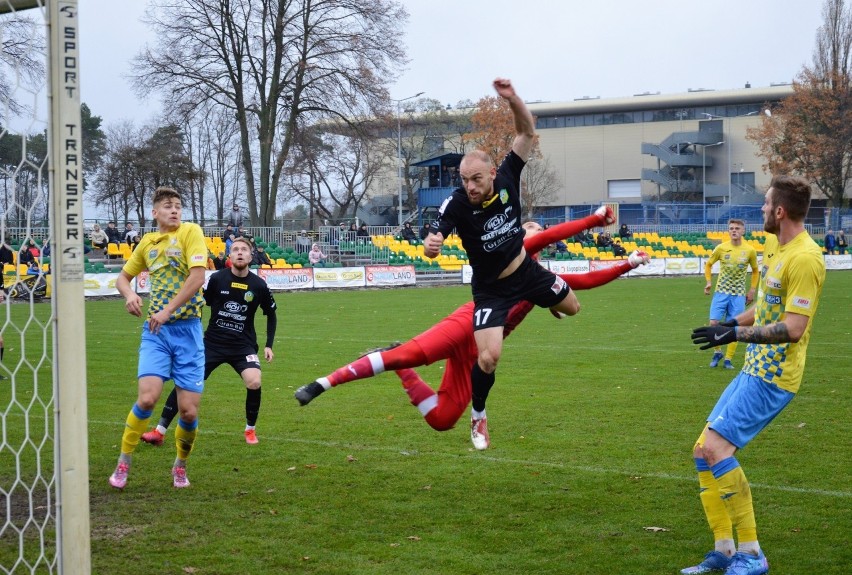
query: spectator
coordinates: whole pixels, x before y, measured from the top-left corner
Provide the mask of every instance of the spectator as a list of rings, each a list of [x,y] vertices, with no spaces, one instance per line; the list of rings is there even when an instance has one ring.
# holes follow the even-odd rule
[[[824,239],[824,243],[825,253],[831,255],[835,254],[836,244],[836,239],[833,233],[833,231],[829,229],[826,234]]]
[[[44,241],[44,243],[41,250],[41,255],[44,256],[50,256],[51,254],[51,250],[50,241],[49,239]],[[84,246],[84,249],[88,247],[89,246]],[[88,254],[88,251],[84,252]]]
[[[248,241],[253,241],[254,239],[253,235],[245,228],[240,226],[240,227],[236,228],[238,229],[237,237],[244,237],[248,239],[250,240]]]
[[[273,267],[269,255],[265,251],[264,246],[258,245],[253,255],[252,260],[252,265],[264,266],[265,265],[271,268]]]
[[[128,243],[131,249],[131,251],[135,250],[136,248],[139,244],[141,240],[141,235],[137,233],[136,234],[131,236]]]
[[[235,203],[232,208],[232,210],[228,218],[228,225],[235,229],[241,229],[243,225],[243,215],[241,212],[239,205]]]
[[[209,270],[214,271],[216,270],[214,258],[213,254],[208,249],[208,255],[206,269]]]
[[[29,253],[32,255],[33,259],[39,258],[41,254],[39,249],[33,239],[29,240],[28,249]]]
[[[598,234],[596,241],[596,245],[600,248],[602,247],[604,248],[612,246],[613,242],[609,233],[610,232],[603,231]]]
[[[631,238],[633,234],[631,232],[626,224],[621,224],[618,234],[622,241]]]
[[[231,245],[233,241],[237,236],[233,226],[230,224],[228,224],[223,234],[222,238],[225,244],[225,253],[229,254]]]
[[[358,227],[356,234],[356,238],[357,236],[359,242],[366,242],[366,238],[371,237],[367,229],[367,225],[363,223]]]
[[[334,246],[338,246],[341,240],[345,239],[345,225],[341,222],[337,228],[331,228],[329,235],[329,243]]]
[[[94,224],[90,237],[91,244],[93,248],[103,250],[105,251],[110,240],[106,232],[100,228],[99,224]]]
[[[18,264],[24,264],[29,265],[35,259],[32,253],[25,244],[21,249],[18,255]]]
[[[14,265],[14,258],[12,250],[4,240],[0,246],[0,265]]]
[[[139,242],[139,233],[133,227],[133,223],[127,223],[125,230],[124,238],[128,246],[134,248]]]
[[[317,243],[313,243],[311,249],[308,254],[308,260],[310,264],[314,267],[324,267],[327,256],[322,252]]]
[[[118,230],[114,221],[110,221],[112,222],[108,222],[106,230],[105,229],[108,239],[109,243],[121,244],[122,238],[120,231]]]
[[[220,252],[216,257],[213,258],[214,269],[219,270],[224,269],[226,266],[227,259],[224,252]]]
[[[590,247],[594,245],[595,241],[594,236],[586,231],[584,231],[579,233],[572,238],[574,242],[579,243],[586,247]]]
[[[555,255],[559,253],[563,253],[567,252],[567,247],[564,242],[560,240],[552,244],[552,254]]]
[[[301,230],[296,238],[296,251],[299,253],[308,253],[312,242],[306,230]]]
[[[357,233],[357,227],[355,223],[353,223],[349,226],[347,239],[350,241],[354,241],[356,239]]]
[[[836,243],[837,250],[839,255],[845,255],[848,245],[844,230],[840,229],[837,234]]]
[[[433,232],[432,225],[428,222],[426,222],[421,229],[419,233],[420,237],[421,240],[425,239],[429,234]]]
[[[401,234],[402,238],[410,242],[414,242],[417,241],[417,236],[411,226],[410,222],[406,222],[403,227]]]
[[[616,256],[623,256],[627,255],[627,251],[618,240],[615,240],[612,245],[613,253]]]

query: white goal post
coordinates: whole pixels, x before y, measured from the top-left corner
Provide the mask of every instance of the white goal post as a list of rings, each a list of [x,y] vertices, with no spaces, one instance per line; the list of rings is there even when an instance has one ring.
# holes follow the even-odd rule
[[[18,456],[22,449],[6,442],[7,428],[22,424],[29,435],[31,425],[43,435],[42,442],[49,450],[52,442],[53,464],[36,464],[36,471],[53,477],[39,477],[39,490],[45,490],[47,510],[39,513],[37,520],[49,525],[52,516],[56,535],[42,533],[39,541],[35,541],[13,522],[13,495],[29,494],[31,514],[34,488],[17,478],[10,487],[0,482],[0,505],[5,505],[6,525],[0,525],[0,536],[17,535],[20,557],[13,566],[0,561],[0,573],[58,573],[66,575],[87,575],[91,573],[88,443],[84,284],[83,193],[78,6],[78,0],[0,0],[0,15],[6,19],[16,11],[44,23],[46,41],[47,165],[36,166],[38,183],[47,182],[47,196],[35,196],[47,204],[51,253],[49,269],[52,290],[50,321],[44,326],[43,349],[27,349],[27,354],[39,354],[52,368],[51,396],[29,404],[24,414],[24,422],[6,420],[12,411],[2,406],[3,443],[0,447],[0,457]],[[12,403],[19,408],[22,402],[15,395],[15,381],[23,365],[30,365],[23,359],[14,369],[9,368]],[[27,213],[26,235],[29,239],[32,209],[18,203],[14,207]],[[52,408],[52,419],[30,423],[29,416],[45,418],[45,405]],[[15,190],[18,169],[11,175],[12,201],[17,201]],[[12,307],[7,300],[5,304],[5,323],[9,326]],[[0,214],[0,229],[7,230],[7,210]],[[39,555],[33,560],[32,545],[40,545]],[[9,133],[7,105],[3,134]],[[35,445],[35,438],[25,435],[25,443]],[[50,452],[34,456],[49,458]],[[34,389],[39,390],[37,373]],[[29,303],[32,312],[34,304],[31,296]]]

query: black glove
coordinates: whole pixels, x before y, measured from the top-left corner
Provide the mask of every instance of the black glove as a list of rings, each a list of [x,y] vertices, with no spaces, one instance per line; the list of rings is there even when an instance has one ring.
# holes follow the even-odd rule
[[[694,329],[691,336],[693,343],[697,345],[704,344],[699,348],[703,350],[737,341],[736,332],[736,328],[731,326],[716,325],[718,326],[705,326]]]
[[[720,323],[717,325],[728,327],[734,327],[739,325],[734,317],[730,319]]]

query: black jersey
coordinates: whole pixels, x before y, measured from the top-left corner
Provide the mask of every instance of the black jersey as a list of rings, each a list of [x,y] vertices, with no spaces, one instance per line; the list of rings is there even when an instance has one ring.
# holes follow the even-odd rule
[[[474,277],[481,281],[489,282],[494,280],[522,250],[524,234],[521,226],[520,175],[525,162],[511,150],[504,159],[497,171],[493,184],[494,196],[488,206],[470,204],[464,189],[456,189],[440,208],[437,229],[445,238],[455,228],[467,253]]]
[[[220,347],[252,347],[257,353],[258,345],[254,324],[256,312],[259,306],[268,317],[266,347],[271,347],[274,339],[276,323],[276,303],[265,281],[250,271],[247,277],[236,277],[228,267],[216,272],[210,276],[204,292],[205,303],[211,308],[211,315],[205,335],[205,345]]]

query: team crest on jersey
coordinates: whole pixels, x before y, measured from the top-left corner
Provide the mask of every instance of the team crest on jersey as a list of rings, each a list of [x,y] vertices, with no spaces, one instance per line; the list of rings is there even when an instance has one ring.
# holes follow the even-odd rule
[[[247,290],[244,296],[244,300],[248,303],[250,303],[254,300],[254,296],[253,292],[249,290],[248,292]]]
[[[501,189],[499,195],[501,203],[506,204],[508,203],[509,199],[508,193],[506,189]]]
[[[158,250],[156,248],[149,250],[148,259],[151,260],[157,259],[156,258],[158,254]]]

